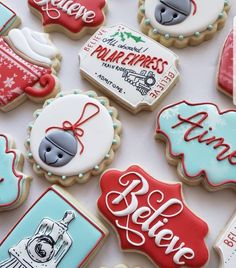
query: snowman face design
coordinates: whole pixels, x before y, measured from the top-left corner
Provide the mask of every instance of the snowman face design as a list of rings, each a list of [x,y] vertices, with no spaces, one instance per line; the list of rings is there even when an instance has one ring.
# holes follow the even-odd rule
[[[66,165],[73,159],[77,152],[78,143],[77,142],[76,138],[68,131],[60,130],[56,130],[45,136],[41,143],[39,147],[39,155],[41,160],[46,164],[50,166],[57,167],[65,166]]]
[[[191,11],[191,0],[182,0],[178,1],[174,0],[160,0],[155,9],[155,17],[158,23],[162,24],[163,25],[174,25],[178,24],[182,22],[190,15]]]
[[[42,235],[42,236],[34,238],[31,242],[30,240],[27,246],[27,250],[30,257],[33,261],[40,263],[45,263],[49,261],[53,258],[54,250],[54,246],[55,242],[53,240],[50,236]]]

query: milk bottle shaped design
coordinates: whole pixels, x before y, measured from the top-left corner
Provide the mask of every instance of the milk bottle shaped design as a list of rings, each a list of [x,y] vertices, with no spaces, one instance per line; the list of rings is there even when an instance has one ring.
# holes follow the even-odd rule
[[[70,223],[75,217],[75,213],[72,211],[66,211],[64,216],[62,220],[56,222],[50,219],[43,219],[39,225],[35,233],[32,237],[24,239],[16,246],[11,248],[9,251],[10,258],[4,262],[0,263],[0,268],[56,268],[60,262],[68,252],[73,242],[70,236],[67,231]]]

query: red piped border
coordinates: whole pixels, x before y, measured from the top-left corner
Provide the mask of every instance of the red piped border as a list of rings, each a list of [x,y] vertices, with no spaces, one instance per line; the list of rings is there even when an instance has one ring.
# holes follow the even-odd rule
[[[220,116],[227,113],[232,112],[236,113],[236,110],[232,109],[221,112],[219,107],[215,104],[210,102],[194,103],[194,104],[184,100],[168,106],[162,109],[159,113],[157,117],[157,123],[156,132],[157,134],[161,134],[166,137],[169,147],[169,152],[172,158],[179,158],[179,162],[180,160],[185,174],[188,178],[193,179],[200,178],[198,177],[203,176],[205,177],[208,184],[212,187],[218,187],[222,186],[226,184],[235,184],[236,187],[236,179],[235,177],[235,181],[227,179],[223,182],[218,184],[214,184],[209,181],[208,176],[206,170],[201,170],[197,175],[193,176],[189,175],[187,171],[185,165],[185,157],[184,153],[178,154],[174,154],[172,150],[172,144],[170,140],[170,138],[165,132],[160,129],[160,120],[159,120],[161,115],[164,111],[173,107],[180,104],[184,103],[190,106],[208,105],[212,105],[215,106]]]
[[[79,209],[68,200],[56,189],[52,186],[51,186],[40,196],[26,212],[16,223],[10,230],[7,235],[0,243],[0,248],[2,245],[8,238],[17,226],[24,218],[34,207],[48,192],[52,191],[58,195],[60,197],[67,203],[75,210],[76,210],[78,214],[79,214],[84,218],[92,225],[94,226],[94,228],[98,230],[102,235],[101,237],[94,246],[91,250],[85,257],[84,259],[78,267],[79,268],[83,267],[83,265],[87,262],[88,262],[89,257],[94,254],[94,250],[96,250],[100,243],[105,239],[106,235],[106,233],[94,222],[88,217],[83,213],[86,213],[79,210]]]
[[[20,188],[21,181],[23,180],[24,176],[22,175],[18,175],[16,170],[15,169],[17,157],[17,153],[9,147],[8,142],[9,144],[9,140],[7,136],[3,134],[0,134],[0,137],[3,137],[5,139],[6,145],[5,153],[8,154],[12,154],[14,155],[12,165],[12,171],[17,178],[19,179],[18,184],[18,192],[17,196],[15,200],[9,203],[3,204],[5,205],[0,205],[0,208],[5,207],[9,207],[16,203],[17,203],[18,199],[19,201],[21,189]],[[0,186],[1,188],[1,184]]]

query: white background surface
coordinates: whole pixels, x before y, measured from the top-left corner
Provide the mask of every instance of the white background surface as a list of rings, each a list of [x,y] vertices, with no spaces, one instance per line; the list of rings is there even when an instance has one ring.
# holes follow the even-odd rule
[[[117,153],[115,160],[111,166],[123,170],[135,163],[139,164],[153,176],[166,181],[174,181],[178,180],[175,167],[169,166],[165,158],[164,146],[155,141],[154,137],[156,113],[164,106],[185,99],[192,102],[211,101],[217,103],[221,109],[233,108],[232,100],[215,90],[215,75],[219,52],[228,33],[232,26],[233,16],[236,12],[236,2],[232,1],[232,6],[229,18],[224,29],[217,34],[213,40],[206,42],[198,47],[174,51],[180,56],[180,63],[181,81],[153,113],[143,112],[135,116],[126,111],[114,102],[114,106],[118,108],[120,113],[120,119],[123,124],[123,130],[121,147]],[[210,251],[210,261],[207,267],[214,268],[219,267],[219,260],[212,246],[218,234],[225,225],[229,218],[233,214],[236,207],[236,195],[231,189],[212,193],[207,192],[202,186],[192,187],[183,184],[184,196],[189,207],[209,224],[210,231],[207,240]],[[79,63],[77,57],[80,48],[88,38],[88,36],[78,41],[73,41],[60,34],[52,34],[53,40],[62,53],[63,59],[59,76],[63,90],[68,91],[76,88],[85,90],[93,88],[88,82],[82,81],[79,72]],[[95,268],[105,265],[112,268],[116,263],[125,263],[131,267],[138,265],[147,268],[154,267],[147,258],[141,255],[133,253],[122,253],[119,248],[117,238],[112,231],[104,246],[88,267]],[[0,113],[0,131],[13,136],[19,149],[25,152],[24,143],[28,123],[32,120],[32,114],[39,106],[33,104],[28,101],[13,111],[6,114]],[[2,240],[9,230],[19,218],[41,194],[50,185],[47,181],[36,176],[32,171],[30,166],[26,162],[24,171],[34,177],[29,198],[21,207],[13,211],[0,214],[0,240]],[[110,25],[122,22],[134,28],[139,29],[136,17],[138,0],[108,0],[109,10],[107,17],[107,24]],[[87,184],[70,187],[68,191],[76,197],[87,209],[96,214],[96,201],[99,195],[98,178],[92,178]],[[30,14],[26,0],[8,0],[4,2],[10,4],[18,13],[23,21],[23,26],[28,26],[35,30],[41,30],[41,24],[37,18]]]

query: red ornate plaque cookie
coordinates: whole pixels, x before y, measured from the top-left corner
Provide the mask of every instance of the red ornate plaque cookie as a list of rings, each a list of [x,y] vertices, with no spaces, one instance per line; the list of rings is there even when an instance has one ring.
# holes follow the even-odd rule
[[[104,9],[106,5],[106,0],[28,0],[29,6],[33,13],[37,15],[42,18],[42,22],[44,27],[47,32],[57,31],[65,33],[70,37],[74,39],[80,38],[84,33],[89,32],[95,32],[104,22],[105,18],[104,13]]]
[[[160,267],[170,268],[183,267],[200,267],[205,265],[208,260],[208,251],[204,239],[208,231],[208,225],[190,211],[183,201],[180,183],[172,184],[163,183],[153,178],[138,166],[131,166],[129,169],[123,172],[116,170],[107,171],[101,178],[101,187],[102,193],[98,201],[98,207],[105,218],[112,224],[119,235],[122,250],[133,250],[138,251],[148,256],[154,263]]]

